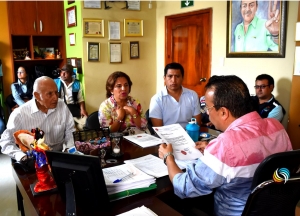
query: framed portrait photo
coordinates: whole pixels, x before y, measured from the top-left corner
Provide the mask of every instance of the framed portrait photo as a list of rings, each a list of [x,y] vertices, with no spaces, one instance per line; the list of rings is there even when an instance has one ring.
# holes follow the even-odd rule
[[[84,18],[83,21],[83,36],[86,37],[104,37],[104,20],[102,19],[88,19]]]
[[[130,41],[130,59],[139,59],[140,54],[139,53],[139,41]]]
[[[122,43],[120,42],[108,42],[108,47],[110,63],[121,63],[122,61]]]
[[[67,27],[73,27],[77,25],[76,18],[77,20],[76,15],[76,6],[72,6],[72,7],[66,9],[66,15],[67,23]]]
[[[88,61],[94,62],[96,61],[100,61],[100,43],[94,42],[87,42],[87,55],[88,55],[87,57]]]
[[[285,58],[286,42],[287,20],[287,1],[270,1],[259,0],[251,2],[235,1],[231,0],[227,2],[227,26],[226,49],[226,57],[232,58],[233,57],[246,57],[259,58],[263,57],[270,58]]]
[[[124,19],[124,36],[127,37],[143,36],[143,20],[137,19]]]

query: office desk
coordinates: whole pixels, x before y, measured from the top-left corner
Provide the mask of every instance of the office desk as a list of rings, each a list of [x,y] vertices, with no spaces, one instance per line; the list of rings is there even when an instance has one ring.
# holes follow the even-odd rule
[[[26,173],[22,170],[16,169],[12,169],[13,176],[15,180],[17,187],[23,199],[24,211],[26,216],[33,216],[37,215],[41,216],[46,215],[52,216],[57,215],[65,215],[65,204],[58,193],[33,197],[32,193],[30,189],[30,184],[34,183],[37,179],[35,173]],[[157,189],[145,192],[132,196],[112,202],[111,203],[112,209],[108,212],[101,211],[101,204],[99,204],[99,211],[96,215],[116,215],[144,205],[152,210],[159,215],[169,215],[176,216],[181,214],[177,212],[159,199],[158,200],[157,196],[167,192],[174,190],[168,176],[156,179]],[[124,154],[123,157],[118,160],[118,164],[122,164],[122,161],[139,157],[149,154],[157,153],[158,146],[146,148],[142,148],[123,139],[122,145]]]

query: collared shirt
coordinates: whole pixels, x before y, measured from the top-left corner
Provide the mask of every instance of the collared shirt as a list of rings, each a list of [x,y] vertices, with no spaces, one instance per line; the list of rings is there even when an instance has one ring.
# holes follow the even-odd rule
[[[103,127],[108,127],[113,124],[113,122],[117,121],[118,117],[117,113],[116,111],[118,106],[112,94],[112,96],[111,97],[102,102],[99,108],[99,118],[100,126]],[[142,107],[139,101],[129,96],[127,102],[127,106],[130,106],[137,110],[137,115],[141,115],[141,127],[142,129],[146,128],[147,124],[147,121],[143,112]],[[121,126],[120,131],[124,130],[128,127],[136,127],[132,116],[130,115],[126,115],[125,118],[124,122]]]
[[[65,85],[67,84],[60,78],[60,79],[63,84],[62,88],[64,88],[61,92],[61,99],[64,99],[64,95],[67,103],[68,104],[74,104],[74,101],[72,93],[72,86],[74,82],[75,78],[73,77],[72,76],[72,81],[69,85]],[[84,100],[82,93],[82,86],[80,83],[80,87],[77,98],[78,98],[78,103],[83,102],[81,101],[85,101]]]
[[[12,95],[16,103],[20,106],[26,102],[20,97],[20,96],[18,91],[15,86],[16,83],[13,83],[11,86]],[[23,93],[26,93],[28,88],[27,86],[28,82],[24,83],[22,83],[18,78],[18,84],[21,88]]]
[[[271,33],[267,30],[265,26],[266,20],[258,18],[255,16],[252,21],[249,25],[246,34],[244,32],[244,24],[243,22],[237,25],[234,34],[235,43],[234,44],[235,48],[234,52],[254,51],[252,52],[259,51],[279,51],[278,46],[272,39],[272,37]]]
[[[266,118],[262,119],[257,112],[251,112],[233,121],[226,130],[215,139],[210,142],[204,151],[204,156],[198,160],[195,164],[188,165],[185,173],[176,174],[173,179],[173,182],[175,194],[182,198],[199,196],[209,194],[216,188],[214,197],[215,207],[215,215],[227,215],[232,216],[237,215],[241,215],[248,197],[251,191],[250,189],[254,173],[259,163],[268,156],[275,153],[292,150],[291,142],[283,126],[277,120],[270,118]]]
[[[29,101],[23,105],[13,111],[10,116],[7,125],[7,129],[3,133],[0,140],[0,144],[2,148],[2,153],[6,154],[15,159],[19,161],[25,154],[16,146],[15,141],[13,135],[15,131],[22,130],[26,130],[31,131],[31,129],[39,128],[45,132],[45,143],[53,150],[58,151],[62,151],[65,143],[67,148],[74,146],[74,141],[72,132],[75,131],[73,118],[68,108],[60,98],[58,101],[57,107],[54,109],[48,109],[47,115],[38,109],[34,98]]]
[[[163,125],[168,125],[178,123],[184,128],[185,128],[189,121],[190,122],[192,117],[200,114],[200,106],[198,96],[196,92],[192,90],[182,87],[182,93],[180,97],[179,101],[177,101],[169,94],[165,85],[164,89],[152,97],[150,102],[149,115],[150,118],[163,119]]]

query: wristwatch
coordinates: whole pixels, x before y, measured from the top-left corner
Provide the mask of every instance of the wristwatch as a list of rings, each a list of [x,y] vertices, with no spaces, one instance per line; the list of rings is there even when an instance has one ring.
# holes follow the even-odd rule
[[[118,120],[117,119],[118,123],[122,124],[124,121],[122,120]]]
[[[171,152],[166,153],[163,157],[163,158],[165,165],[167,165],[166,162],[167,157],[170,155],[172,155],[174,158],[174,154]]]
[[[135,119],[138,117],[136,116],[138,115],[134,114],[131,116]]]

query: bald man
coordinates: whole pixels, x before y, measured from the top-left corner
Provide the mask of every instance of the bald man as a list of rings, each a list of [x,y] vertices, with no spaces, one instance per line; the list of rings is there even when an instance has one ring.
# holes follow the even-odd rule
[[[46,76],[43,76],[35,80],[33,87],[33,99],[24,104],[13,111],[10,116],[7,124],[7,128],[3,133],[1,137],[0,143],[2,153],[9,155],[12,158],[18,161],[27,159],[27,155],[19,149],[15,143],[13,133],[19,130],[26,130],[30,131],[35,128],[39,128],[45,132],[45,143],[49,146],[51,150],[60,151],[74,146],[74,141],[72,132],[75,131],[73,118],[68,108],[65,104],[64,101],[58,98],[58,91],[55,82],[50,78]]]

